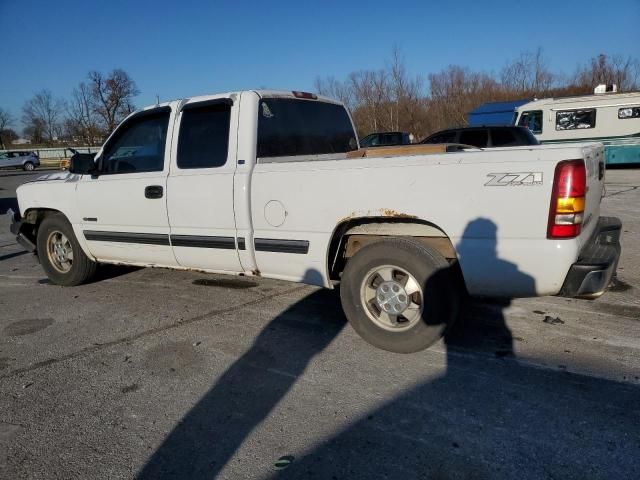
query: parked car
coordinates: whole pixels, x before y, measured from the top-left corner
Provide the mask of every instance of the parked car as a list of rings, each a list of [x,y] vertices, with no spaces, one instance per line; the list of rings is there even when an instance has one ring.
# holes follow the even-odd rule
[[[407,145],[411,143],[410,134],[406,132],[381,132],[377,133],[373,133],[366,136],[360,140],[360,146],[363,148],[367,148],[383,146]]]
[[[40,160],[38,156],[35,152],[27,151],[11,151],[0,153],[0,168],[21,168],[26,171],[31,171],[40,166]]]
[[[528,128],[515,126],[484,126],[482,127],[463,127],[444,130],[435,133],[424,139],[421,143],[433,144],[446,143],[456,143],[474,146],[480,148],[503,147],[534,145],[539,145],[539,142]]]
[[[17,188],[19,213],[12,214],[11,229],[20,244],[37,254],[42,267],[53,283],[72,287],[90,279],[98,263],[130,264],[273,278],[333,288],[339,281],[342,306],[351,325],[368,342],[386,350],[408,353],[425,348],[437,341],[456,318],[462,294],[513,297],[550,295],[595,297],[607,290],[620,256],[620,220],[599,215],[604,182],[604,150],[601,143],[446,152],[446,144],[358,149],[353,123],[345,107],[337,101],[302,92],[245,91],[166,102],[131,114],[114,132],[96,156],[74,156],[68,172],[55,172]]]

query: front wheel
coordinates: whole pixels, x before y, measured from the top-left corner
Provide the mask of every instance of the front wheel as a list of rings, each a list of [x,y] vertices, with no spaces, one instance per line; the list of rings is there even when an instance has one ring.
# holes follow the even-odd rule
[[[25,162],[23,166],[23,169],[26,171],[31,171],[35,170],[35,164],[31,162]]]
[[[374,346],[397,353],[410,353],[425,349],[440,339],[447,328],[453,324],[458,314],[460,302],[460,292],[455,280],[456,269],[450,265],[444,257],[434,250],[414,240],[401,238],[390,238],[363,247],[347,263],[341,282],[341,300],[347,319],[361,337]]]
[[[81,248],[76,238],[71,225],[62,214],[55,214],[45,218],[38,229],[37,240],[37,249],[40,262],[49,279],[55,284],[65,286],[74,286],[84,283],[92,277],[96,270],[97,264],[88,257]]]

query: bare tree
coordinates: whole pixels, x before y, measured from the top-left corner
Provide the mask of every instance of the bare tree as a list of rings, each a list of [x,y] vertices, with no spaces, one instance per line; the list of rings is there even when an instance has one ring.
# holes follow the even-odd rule
[[[8,147],[19,138],[18,134],[11,128],[6,128],[0,131],[0,143],[2,144],[2,148],[6,148]]]
[[[73,90],[71,99],[67,105],[67,118],[64,124],[66,134],[71,137],[80,137],[85,144],[92,145],[96,142],[101,140],[102,134],[99,123],[100,119],[94,110],[94,100],[91,89],[86,83],[82,82]]]
[[[314,83],[314,89],[320,94],[340,101],[351,110],[355,107],[353,96],[350,87],[347,83],[338,81],[333,77],[322,78],[317,77]]]
[[[415,135],[421,133],[425,127],[425,108],[423,86],[422,81],[420,77],[411,78],[407,72],[404,60],[398,47],[394,47],[392,54],[392,61],[388,68],[389,72],[389,78],[393,104],[391,109],[393,130],[398,130],[407,131]]]
[[[504,93],[500,85],[494,78],[483,72],[471,72],[468,68],[453,65],[438,73],[428,75],[431,97],[429,101],[429,109],[432,120],[432,128],[439,129],[467,124],[467,113],[482,103],[493,101],[504,100]]]
[[[60,120],[61,114],[64,108],[64,102],[59,99],[55,99],[49,90],[42,90],[31,99],[24,104],[22,121],[25,126],[25,131],[29,132],[35,141],[44,140],[49,143],[53,142],[57,137],[61,129]]]
[[[573,83],[578,86],[587,87],[591,89],[600,84],[616,84],[620,91],[629,91],[638,89],[639,85],[640,69],[640,64],[637,60],[630,57],[614,56],[611,57],[601,53],[598,57],[593,57],[587,65],[578,69],[573,79]]]
[[[4,141],[5,135],[3,135],[3,132],[8,129],[9,126],[12,125],[14,120],[10,112],[0,107],[0,148],[4,149],[5,145]]]
[[[413,78],[408,74],[399,48],[393,48],[391,60],[384,69],[352,72],[343,82],[332,77],[316,80],[316,88],[320,93],[340,100],[350,108],[356,126],[361,136],[375,131],[394,130],[407,131],[421,137],[440,129],[466,124],[469,112],[483,103],[539,96],[578,95],[592,92],[594,86],[600,83],[616,83],[621,90],[638,89],[640,70],[638,61],[630,58],[600,56],[592,59],[590,64],[578,71],[572,80],[550,71],[541,48],[523,52],[503,68],[499,76],[492,75],[455,65],[427,76],[429,90],[425,92],[420,77]]]
[[[502,85],[505,89],[518,95],[527,96],[534,96],[546,93],[553,87],[554,81],[558,78],[548,68],[542,52],[542,48],[539,47],[535,52],[522,52],[519,57],[508,64],[502,69],[501,76],[501,81]]]
[[[389,103],[391,98],[388,80],[388,72],[381,70],[375,71],[361,71],[350,74],[348,79],[356,107],[353,112],[354,119],[361,134],[365,134],[375,131],[381,131],[391,129],[391,118],[388,114]]]
[[[115,69],[106,76],[100,72],[95,71],[89,72],[89,86],[91,93],[93,110],[101,119],[106,134],[111,133],[124,117],[134,111],[133,99],[140,93],[133,79],[123,69]]]

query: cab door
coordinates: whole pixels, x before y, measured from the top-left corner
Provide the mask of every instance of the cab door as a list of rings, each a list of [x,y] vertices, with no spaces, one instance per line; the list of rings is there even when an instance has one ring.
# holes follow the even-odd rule
[[[179,265],[185,267],[237,273],[242,271],[237,250],[239,245],[236,235],[233,182],[236,168],[235,152],[237,139],[238,109],[230,98],[212,97],[208,99],[187,102],[178,114],[177,123],[177,141],[173,146],[172,165],[167,185],[168,195],[168,211],[173,251]],[[240,241],[240,247],[244,249],[244,244]]]
[[[166,204],[168,165],[168,129],[172,116],[171,107],[161,107],[140,112],[126,120],[110,138],[97,160],[98,170],[95,175],[83,175],[77,186],[77,198],[82,220],[82,231],[90,251],[98,260],[131,262],[140,264],[170,266],[176,265],[169,239],[169,227]]]

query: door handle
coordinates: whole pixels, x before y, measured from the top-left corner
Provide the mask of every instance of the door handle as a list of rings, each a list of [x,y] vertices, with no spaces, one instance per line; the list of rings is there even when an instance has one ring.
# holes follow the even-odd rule
[[[162,198],[163,196],[163,187],[158,185],[153,185],[145,187],[145,197],[151,199],[155,199]]]

